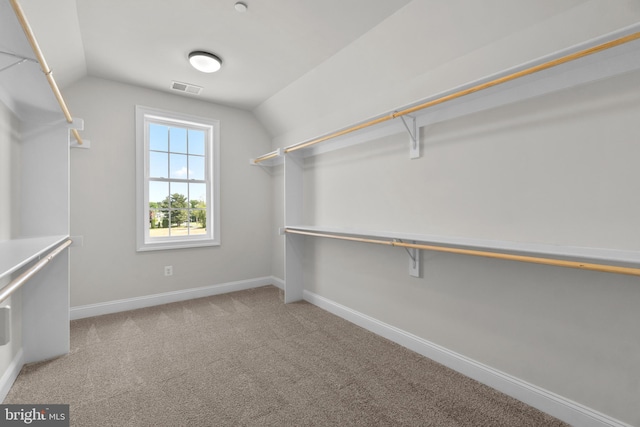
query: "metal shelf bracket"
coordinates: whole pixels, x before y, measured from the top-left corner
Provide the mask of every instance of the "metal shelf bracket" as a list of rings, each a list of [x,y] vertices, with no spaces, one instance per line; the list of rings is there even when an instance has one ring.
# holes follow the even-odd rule
[[[25,57],[15,54],[11,52],[0,50],[0,54],[10,56],[16,59],[16,61],[5,67],[0,69],[0,72],[4,71],[14,66],[19,65],[25,62],[30,62],[37,63],[39,62],[34,59]]]
[[[409,115],[402,115],[400,117],[410,137],[410,158],[415,159],[420,157],[419,131],[419,129],[416,124],[416,117]]]
[[[409,275],[413,277],[420,277],[420,268],[421,264],[420,249],[414,248],[408,248],[404,248],[409,256]],[[394,239],[394,241],[404,243],[401,239]],[[414,240],[409,243],[416,243]]]

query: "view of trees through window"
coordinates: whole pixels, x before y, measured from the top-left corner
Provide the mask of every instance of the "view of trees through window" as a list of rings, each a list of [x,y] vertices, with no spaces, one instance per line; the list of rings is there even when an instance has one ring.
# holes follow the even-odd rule
[[[149,179],[148,183],[149,205],[149,237],[168,237],[206,234],[207,218],[207,207],[206,202],[207,184],[205,178],[205,131],[198,129],[162,123],[149,123]]]
[[[188,200],[187,196],[175,192],[160,202],[150,202],[150,237],[202,234],[206,234],[206,203],[201,200]]]

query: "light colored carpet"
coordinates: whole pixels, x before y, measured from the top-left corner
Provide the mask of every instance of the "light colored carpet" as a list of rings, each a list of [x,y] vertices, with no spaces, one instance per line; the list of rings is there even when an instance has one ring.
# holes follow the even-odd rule
[[[565,426],[561,422],[524,404],[305,302],[283,304],[281,291],[273,286],[121,313],[73,321],[71,325],[71,353],[65,357],[24,367],[4,403],[70,403],[71,424],[75,426],[468,426]]]

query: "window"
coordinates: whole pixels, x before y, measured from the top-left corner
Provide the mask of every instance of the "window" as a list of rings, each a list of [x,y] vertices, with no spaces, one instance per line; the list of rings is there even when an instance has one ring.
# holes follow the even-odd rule
[[[137,250],[141,251],[219,245],[219,121],[137,106],[136,112],[137,204]]]

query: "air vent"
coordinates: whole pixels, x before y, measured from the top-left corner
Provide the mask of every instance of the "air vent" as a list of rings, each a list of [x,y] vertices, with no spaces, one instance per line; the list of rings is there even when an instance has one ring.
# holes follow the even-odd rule
[[[202,92],[203,88],[202,87],[186,83],[179,82],[173,81],[171,87],[171,89],[178,91],[196,95],[198,95]]]

